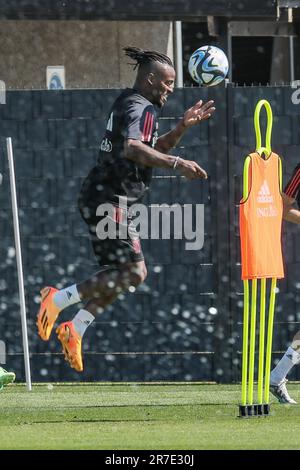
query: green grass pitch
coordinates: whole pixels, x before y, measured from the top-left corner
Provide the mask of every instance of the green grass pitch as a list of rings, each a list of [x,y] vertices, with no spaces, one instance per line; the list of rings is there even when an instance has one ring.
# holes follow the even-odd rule
[[[271,398],[271,416],[262,418],[241,419],[237,418],[238,406],[240,395],[240,386],[192,383],[144,384],[117,384],[95,383],[93,384],[34,384],[32,392],[27,392],[25,385],[15,384],[8,386],[0,392],[1,411],[0,416],[0,449],[80,449],[149,450],[178,449],[183,450],[226,449],[300,449],[300,405],[278,405],[275,399]],[[300,385],[289,384],[288,388],[291,395],[300,403]]]

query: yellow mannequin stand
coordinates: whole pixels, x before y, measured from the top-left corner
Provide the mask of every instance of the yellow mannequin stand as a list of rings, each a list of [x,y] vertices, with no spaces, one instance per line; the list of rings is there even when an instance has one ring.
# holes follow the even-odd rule
[[[255,357],[257,294],[257,279],[251,279],[251,301],[250,303],[249,280],[244,280],[243,340],[242,355],[242,390],[241,403],[239,406],[239,417],[264,416],[269,415],[270,411],[269,400],[270,375],[274,318],[276,287],[277,278],[272,278],[271,282],[269,308],[268,315],[267,336],[266,349],[265,343],[266,291],[267,287],[266,278],[260,279],[260,306],[259,329],[258,367],[257,390],[257,400],[254,405],[254,387]],[[266,160],[271,154],[271,136],[273,119],[271,106],[267,100],[260,100],[257,104],[254,116],[254,124],[256,136],[256,152],[262,155],[264,152]],[[259,118],[261,109],[264,105],[267,113],[267,120],[266,143],[264,148],[261,143],[261,135]],[[249,192],[249,174],[250,156],[245,159],[243,175],[243,201],[247,199]],[[282,170],[280,161],[280,190],[282,186]],[[249,311],[250,313],[250,332],[249,329]]]

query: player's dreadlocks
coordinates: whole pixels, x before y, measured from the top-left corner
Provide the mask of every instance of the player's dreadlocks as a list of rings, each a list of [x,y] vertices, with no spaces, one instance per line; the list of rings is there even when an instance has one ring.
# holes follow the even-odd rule
[[[165,54],[154,51],[143,50],[139,48],[129,46],[124,48],[125,54],[137,62],[134,65],[134,71],[137,67],[154,62],[159,62],[163,64],[166,64],[172,67],[174,66],[170,58]]]

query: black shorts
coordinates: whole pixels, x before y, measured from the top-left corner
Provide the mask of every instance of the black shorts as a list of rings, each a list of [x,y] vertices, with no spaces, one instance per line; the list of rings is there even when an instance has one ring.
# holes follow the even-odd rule
[[[96,211],[98,206],[88,205],[85,203],[83,198],[79,198],[78,204],[81,215],[83,219],[88,225],[89,233],[94,253],[98,263],[100,266],[109,265],[116,265],[139,262],[144,260],[140,239],[137,233],[131,217],[126,210],[115,205],[112,207],[114,208],[112,218],[116,228],[114,238],[109,238],[101,239],[103,231],[98,228],[107,216],[97,216]],[[126,238],[123,237],[126,233]]]

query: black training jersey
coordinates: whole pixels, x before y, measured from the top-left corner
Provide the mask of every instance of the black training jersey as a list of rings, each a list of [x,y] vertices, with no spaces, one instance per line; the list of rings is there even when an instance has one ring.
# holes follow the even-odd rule
[[[127,159],[124,154],[124,144],[126,139],[132,139],[139,140],[145,144],[154,147],[157,139],[157,119],[155,109],[152,103],[132,89],[125,89],[116,100],[111,108],[107,123],[105,134],[101,142],[97,166],[93,168],[83,186],[83,191],[88,192],[91,203],[106,201],[110,201],[115,203],[119,203],[119,197],[126,196],[128,205],[140,201],[149,187],[152,175],[152,168],[136,164],[136,163]]]
[[[297,200],[298,206],[300,209],[300,163],[299,163],[294,170],[293,174],[291,178],[287,184],[284,190],[284,193],[288,196],[292,198]]]

